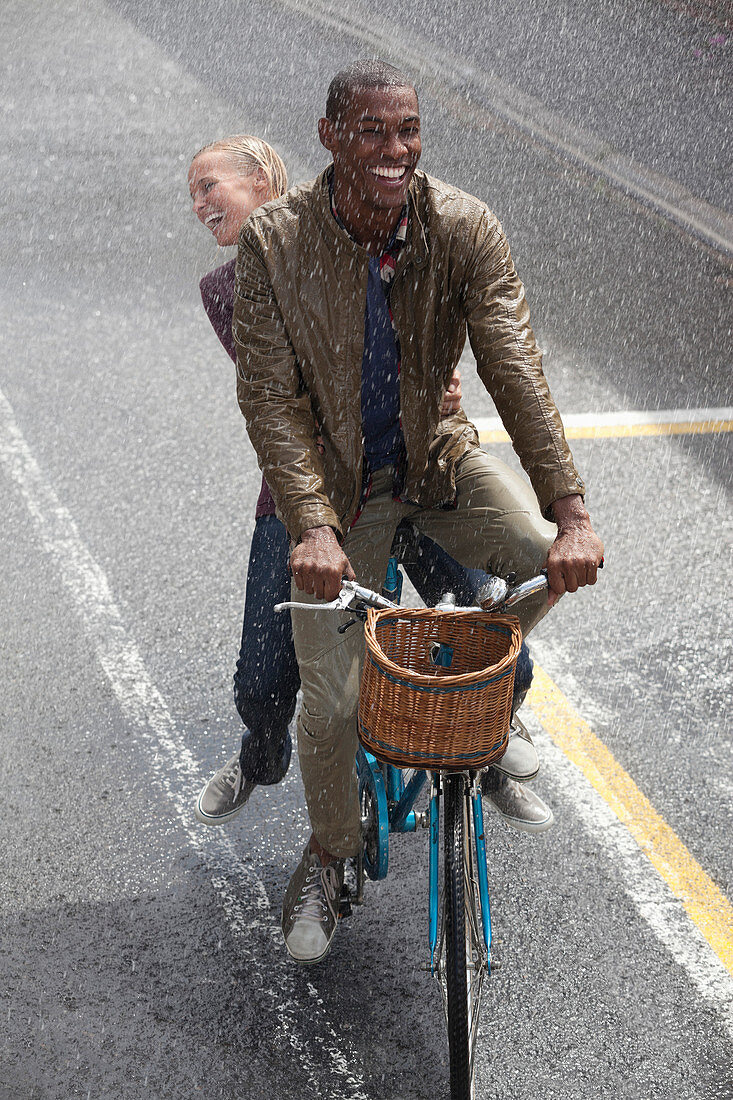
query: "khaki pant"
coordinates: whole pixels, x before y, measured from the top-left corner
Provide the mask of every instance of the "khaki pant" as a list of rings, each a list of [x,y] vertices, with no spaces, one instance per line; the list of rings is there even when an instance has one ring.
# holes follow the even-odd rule
[[[372,493],[358,521],[349,532],[343,545],[359,583],[378,591],[382,587],[394,533],[400,521],[408,517],[421,532],[439,544],[462,565],[504,575],[513,570],[520,582],[538,573],[546,563],[547,552],[556,535],[556,527],[542,518],[534,492],[525,482],[500,461],[478,449],[465,455],[458,466],[456,509],[423,509],[391,499],[392,470],[381,470],[375,475]],[[360,816],[355,768],[359,683],[364,646],[363,631],[357,624],[341,636],[337,629],[349,617],[332,612],[315,613],[292,611],[293,632],[304,698],[298,721],[298,749],[311,825],[318,842],[333,855],[343,857],[355,855],[361,845]],[[525,635],[547,612],[547,595],[543,592],[522,602],[516,610]],[[319,602],[297,590],[293,582],[292,599],[307,602]]]

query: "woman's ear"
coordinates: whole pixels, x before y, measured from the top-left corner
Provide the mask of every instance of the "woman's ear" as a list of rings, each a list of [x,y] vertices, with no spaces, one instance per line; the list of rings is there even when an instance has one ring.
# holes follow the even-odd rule
[[[269,190],[269,183],[266,175],[262,167],[257,166],[252,174],[252,185],[254,190],[263,194]]]

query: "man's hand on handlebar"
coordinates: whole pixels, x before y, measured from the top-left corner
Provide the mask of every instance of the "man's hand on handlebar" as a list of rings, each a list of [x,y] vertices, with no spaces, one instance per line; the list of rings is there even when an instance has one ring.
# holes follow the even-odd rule
[[[558,527],[556,538],[548,553],[547,566],[550,607],[567,591],[573,593],[581,586],[596,584],[597,571],[603,560],[604,547],[602,542],[593,529],[582,498],[577,494],[556,500],[552,505],[553,515]]]
[[[297,546],[293,549],[290,560],[290,566],[297,588],[306,593],[328,601],[334,600],[339,594],[343,576],[350,580],[355,580],[355,575],[347,557],[344,553],[332,527],[323,526],[305,530]]]

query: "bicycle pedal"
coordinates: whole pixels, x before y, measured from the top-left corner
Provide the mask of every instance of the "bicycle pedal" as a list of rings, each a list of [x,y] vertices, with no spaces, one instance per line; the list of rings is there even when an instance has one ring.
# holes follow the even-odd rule
[[[339,919],[349,918],[352,914],[352,897],[350,888],[345,885],[342,889],[339,901]]]

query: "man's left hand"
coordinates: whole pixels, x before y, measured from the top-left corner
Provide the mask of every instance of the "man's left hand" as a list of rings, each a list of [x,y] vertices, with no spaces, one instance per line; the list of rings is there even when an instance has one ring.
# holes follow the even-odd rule
[[[553,517],[559,529],[556,538],[548,553],[547,565],[549,588],[549,603],[551,607],[564,592],[575,592],[580,587],[596,583],[598,569],[602,563],[604,551],[603,543],[594,531],[582,498],[577,494],[556,500],[552,505]]]

